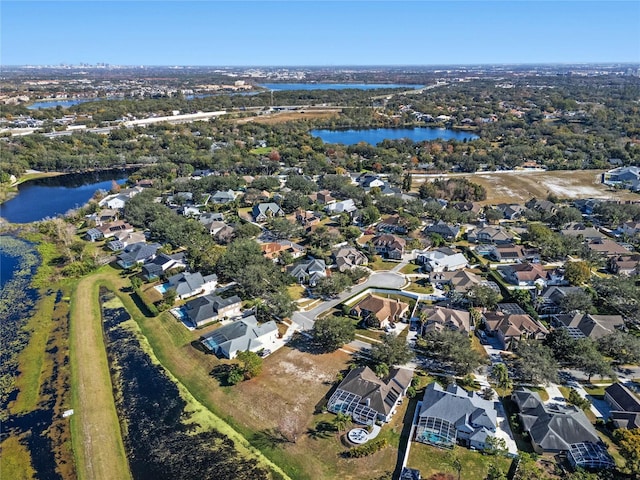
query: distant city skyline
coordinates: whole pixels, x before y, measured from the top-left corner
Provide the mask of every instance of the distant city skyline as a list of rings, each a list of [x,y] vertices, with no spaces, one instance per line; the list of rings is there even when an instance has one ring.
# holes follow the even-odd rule
[[[400,2],[266,1],[199,1],[191,2],[157,1],[128,2],[120,1],[84,1],[56,2],[2,1],[0,15],[0,64],[5,65],[38,65],[110,63],[115,65],[326,66],[440,65],[575,63],[640,63],[640,1],[436,1]]]

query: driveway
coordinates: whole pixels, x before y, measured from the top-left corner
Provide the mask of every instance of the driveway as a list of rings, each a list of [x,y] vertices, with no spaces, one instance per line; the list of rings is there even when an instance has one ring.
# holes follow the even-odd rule
[[[351,288],[343,292],[334,299],[322,302],[314,308],[306,312],[295,312],[291,319],[299,326],[301,330],[311,330],[317,316],[338,305],[347,299],[369,288],[381,288],[398,289],[404,286],[406,281],[403,275],[397,273],[384,271],[386,272],[373,272],[366,281]]]
[[[550,383],[545,389],[549,395],[549,399],[543,402],[546,404],[557,404],[565,406],[567,404],[564,396],[560,390],[558,384]]]
[[[568,386],[576,390],[581,397],[591,402],[590,410],[597,418],[601,418],[605,419],[609,417],[611,409],[610,405],[603,399],[596,398],[589,394],[582,386],[579,382],[573,379],[567,382],[567,386]]]

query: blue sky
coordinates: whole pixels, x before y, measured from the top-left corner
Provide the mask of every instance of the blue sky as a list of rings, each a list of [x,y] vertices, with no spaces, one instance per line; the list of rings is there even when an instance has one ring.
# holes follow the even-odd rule
[[[38,2],[1,0],[0,5],[0,65],[99,62],[124,65],[416,65],[514,63],[640,62],[640,1],[450,1],[320,1],[198,1],[194,2],[170,1],[106,1]]]

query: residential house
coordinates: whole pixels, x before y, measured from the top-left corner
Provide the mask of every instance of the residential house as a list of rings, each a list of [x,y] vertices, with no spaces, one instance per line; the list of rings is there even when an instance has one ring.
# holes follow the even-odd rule
[[[288,267],[288,273],[295,278],[301,284],[305,283],[312,287],[315,287],[320,279],[327,276],[326,272],[327,268],[324,260],[311,258],[308,260],[300,262],[292,266]]]
[[[356,423],[372,425],[377,421],[389,422],[396,411],[398,405],[411,383],[413,372],[402,368],[392,368],[389,374],[385,379],[381,379],[368,367],[358,367],[350,371],[338,386],[336,390],[330,398],[326,408],[331,412],[349,414]]]
[[[617,428],[628,428],[626,429],[640,428],[640,400],[637,395],[632,392],[629,388],[620,383],[615,383],[605,388],[604,400],[611,406],[610,419]]]
[[[567,236],[574,237],[582,239],[589,241],[599,241],[607,237],[597,229],[593,227],[589,227],[581,223],[575,223],[569,225],[560,232],[563,236]]]
[[[632,222],[627,222],[622,225],[619,229],[620,233],[624,235],[632,236],[636,236],[640,234],[640,222],[636,221],[630,221]]]
[[[468,392],[455,384],[451,384],[445,389],[435,381],[426,387],[418,416],[415,434],[416,441],[442,448],[453,448],[457,443],[479,450],[483,450],[489,437],[495,436],[497,427],[497,414],[493,401],[483,399],[477,392]]]
[[[524,431],[528,433],[534,450],[537,454],[550,453],[562,453],[566,454],[571,464],[576,467],[587,468],[612,468],[615,464],[612,458],[607,454],[606,447],[601,441],[597,432],[582,410],[572,405],[565,406],[553,403],[544,404],[537,392],[533,392],[523,387],[519,387],[512,394],[512,401],[518,406],[520,423]]]
[[[357,180],[357,184],[367,191],[374,187],[381,188],[385,186],[385,183],[379,176],[370,174],[365,174],[360,176]]]
[[[114,235],[112,240],[107,243],[107,247],[113,252],[123,250],[127,246],[136,243],[146,242],[146,237],[142,232],[138,232],[120,231]]]
[[[225,204],[234,202],[237,196],[236,192],[230,189],[226,191],[216,191],[211,198],[212,204]]]
[[[404,316],[408,313],[409,305],[397,299],[384,298],[373,294],[369,294],[357,303],[351,310],[352,315],[361,317],[368,326],[378,328],[385,328],[391,324],[401,321]]]
[[[92,241],[100,240],[104,238],[110,238],[121,232],[127,232],[129,233],[134,231],[134,227],[126,222],[121,220],[103,224],[102,225],[88,230],[85,235],[85,239]]]
[[[483,208],[479,203],[471,202],[457,202],[452,207],[463,213],[470,212],[475,214],[479,214]]]
[[[157,253],[157,250],[162,246],[156,243],[150,244],[143,242],[127,245],[122,252],[116,256],[118,265],[124,269],[128,269],[136,265],[145,263],[154,259]]]
[[[119,215],[119,211],[114,209],[101,209],[100,211],[94,214],[86,216],[88,219],[94,221],[96,226],[101,226],[113,222],[117,220]]]
[[[404,253],[404,249],[406,245],[406,240],[391,234],[384,234],[375,237],[372,239],[372,243],[377,253],[391,259],[401,260]]]
[[[557,206],[553,202],[546,200],[539,200],[534,198],[525,203],[526,208],[548,214],[553,214],[557,211]]]
[[[416,263],[424,266],[424,269],[428,272],[445,272],[459,270],[466,268],[468,266],[468,262],[466,258],[463,254],[446,247],[442,247],[432,251],[420,252],[416,255]]]
[[[528,263],[523,263],[504,266],[498,269],[507,282],[522,287],[546,286],[550,276],[548,272],[540,265],[526,262]]]
[[[311,227],[320,224],[322,216],[321,212],[317,212],[308,210],[298,209],[295,214],[296,222],[303,226],[308,232]]]
[[[386,218],[379,222],[376,226],[376,230],[381,233],[398,234],[403,235],[407,233],[407,229],[402,218],[398,215],[393,215]]]
[[[277,324],[272,320],[262,324],[259,324],[255,316],[248,316],[217,329],[201,338],[201,342],[206,349],[217,355],[230,359],[235,358],[238,352],[245,351],[259,352],[274,345],[278,337],[278,331]]]
[[[640,254],[630,254],[626,255],[616,255],[609,258],[608,263],[608,270],[612,273],[618,275],[632,276],[640,274]]]
[[[519,342],[524,339],[529,339],[540,340],[544,339],[549,332],[541,323],[537,321],[527,314],[506,314],[502,312],[486,312],[483,319],[487,332],[491,335],[497,337],[503,350],[515,350]]]
[[[204,276],[198,272],[193,273],[181,272],[168,278],[168,288],[175,290],[178,298],[182,300],[197,295],[210,293],[216,289],[218,277],[214,274]]]
[[[368,264],[368,258],[361,252],[354,247],[342,247],[333,253],[336,265],[339,271],[342,272],[352,269],[356,267],[365,266]]]
[[[287,240],[279,240],[281,241],[266,243],[260,245],[263,255],[267,258],[275,262],[277,262],[283,253],[287,252],[295,259],[299,258],[305,254],[305,249],[303,246]]]
[[[189,205],[193,205],[193,192],[178,192],[173,195],[167,196],[166,203],[170,206]]]
[[[569,295],[584,292],[583,288],[568,286],[557,286],[549,286],[544,290],[542,291],[541,295],[537,296],[535,304],[536,310],[540,315],[549,315],[561,313],[561,306],[563,299]]]
[[[162,253],[157,254],[153,259],[143,264],[142,269],[142,276],[148,281],[154,280],[162,275],[167,271],[182,268],[182,269],[186,268],[185,257],[184,251],[176,254],[170,255]]]
[[[189,301],[182,307],[187,319],[191,325],[197,328],[212,322],[241,315],[241,299],[237,296],[223,298],[214,294],[209,294],[204,296],[193,299]]]
[[[501,263],[519,263],[525,260],[524,246],[511,244],[507,244],[505,245],[483,245],[476,248],[476,253],[486,255],[491,260]]]
[[[325,207],[325,211],[330,215],[334,215],[339,214],[344,212],[346,213],[353,214],[357,209],[353,199],[348,199],[346,200],[337,202],[330,204]]]
[[[640,186],[640,167],[636,166],[630,166],[626,167],[619,167],[611,170],[603,174],[603,183],[608,185],[617,186],[622,186],[636,191]]]
[[[456,331],[463,333],[468,333],[471,328],[471,317],[468,311],[435,306],[436,307],[428,307],[423,310],[426,318],[423,327],[423,333],[428,333],[434,331],[441,331],[446,329]]]
[[[438,234],[448,241],[452,241],[456,239],[460,232],[460,227],[447,224],[447,223],[441,220],[427,227],[423,232],[427,235]]]
[[[131,187],[133,188],[123,189],[116,194],[109,195],[100,200],[98,204],[101,207],[106,207],[110,209],[121,210],[123,209],[127,201],[131,199],[131,198],[144,190],[142,187]]]
[[[497,286],[494,282],[488,282],[476,274],[472,272],[464,270],[459,270],[457,271],[434,272],[430,276],[428,280],[439,288],[445,288],[445,284],[449,286],[451,291],[461,295],[467,294],[471,289],[477,285]]]
[[[315,202],[322,205],[328,205],[336,202],[336,199],[332,196],[330,191],[326,190],[320,190],[320,191],[313,193],[308,196],[312,202]]]
[[[421,472],[417,469],[406,467],[404,467],[400,475],[400,480],[422,480]]]
[[[586,337],[596,340],[602,337],[613,333],[618,329],[624,327],[624,321],[621,315],[595,315],[577,312],[575,313],[554,315],[551,321],[551,325],[555,328],[563,328],[567,329],[571,337],[577,339]]]
[[[510,220],[515,220],[521,217],[523,212],[525,209],[522,205],[516,204],[504,204],[500,204],[494,207],[502,213],[505,219]]]
[[[479,243],[489,243],[499,245],[503,245],[512,244],[516,238],[513,234],[499,227],[487,226],[469,232],[467,236],[468,242]]]
[[[272,218],[279,216],[284,216],[284,212],[279,205],[273,202],[269,202],[267,203],[261,203],[253,207],[252,212],[253,217],[256,222],[264,222]]]
[[[588,248],[594,252],[596,252],[606,256],[623,255],[631,253],[628,248],[608,238],[605,238],[600,240],[594,240],[588,243]]]

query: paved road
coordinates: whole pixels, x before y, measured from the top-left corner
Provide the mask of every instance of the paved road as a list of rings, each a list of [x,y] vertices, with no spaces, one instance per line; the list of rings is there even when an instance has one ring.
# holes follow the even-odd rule
[[[292,317],[292,321],[296,323],[302,330],[308,330],[312,329],[316,317],[327,310],[334,307],[349,298],[363,291],[368,288],[384,288],[397,289],[405,285],[406,281],[403,275],[392,272],[373,272],[366,281],[353,287],[349,290],[342,293],[334,299],[322,302],[314,308],[306,312],[295,312]]]

